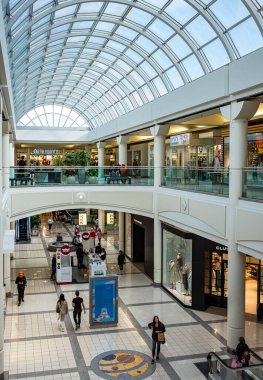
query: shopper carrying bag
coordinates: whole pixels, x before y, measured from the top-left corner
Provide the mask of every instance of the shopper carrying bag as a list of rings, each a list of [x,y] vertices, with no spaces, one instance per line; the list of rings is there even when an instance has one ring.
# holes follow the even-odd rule
[[[156,360],[159,360],[160,346],[160,345],[165,343],[165,338],[164,334],[165,330],[165,325],[160,321],[158,316],[154,316],[153,320],[152,322],[148,324],[148,326],[152,331],[152,362],[150,363],[154,364],[155,360],[155,355],[156,347],[157,345],[157,353]]]

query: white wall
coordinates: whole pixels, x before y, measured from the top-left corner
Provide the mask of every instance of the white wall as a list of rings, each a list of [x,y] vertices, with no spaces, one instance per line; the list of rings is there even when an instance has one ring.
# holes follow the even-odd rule
[[[87,187],[77,186],[64,188],[58,187],[43,187],[26,189],[14,188],[10,190],[10,213],[11,221],[32,215],[49,211],[70,208],[94,208],[121,211],[146,216],[153,218],[155,211],[160,220],[173,226],[196,234],[216,242],[227,245],[228,233],[227,220],[228,198],[164,188],[158,188],[156,207],[153,201],[154,187],[99,187],[93,186]],[[263,259],[263,203],[240,200],[237,211],[236,222],[237,229],[236,236],[240,251],[259,258]]]

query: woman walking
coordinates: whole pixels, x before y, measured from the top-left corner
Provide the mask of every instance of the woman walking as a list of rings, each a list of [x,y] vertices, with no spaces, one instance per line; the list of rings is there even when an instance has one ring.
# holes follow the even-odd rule
[[[65,317],[68,313],[68,305],[66,300],[65,299],[64,294],[61,294],[59,299],[57,302],[56,311],[59,315],[58,316],[58,320],[60,320],[60,324],[61,332],[64,332],[65,330],[65,325],[64,321]]]
[[[118,258],[117,260],[120,272],[121,275],[123,272],[123,265],[125,264],[126,260],[125,256],[122,250],[120,250],[119,253]]]
[[[157,347],[157,353],[156,360],[159,360],[160,348],[160,344],[165,342],[163,340],[161,343],[160,339],[160,335],[158,338],[158,334],[160,333],[164,333],[165,332],[165,328],[164,324],[160,321],[158,316],[154,316],[153,320],[152,322],[148,324],[148,326],[152,331],[152,362],[150,363],[154,364],[155,360],[156,345]]]

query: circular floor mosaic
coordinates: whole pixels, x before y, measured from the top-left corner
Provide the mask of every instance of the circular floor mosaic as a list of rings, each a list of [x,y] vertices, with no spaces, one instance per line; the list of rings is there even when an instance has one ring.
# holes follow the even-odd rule
[[[95,357],[91,362],[91,368],[96,374],[102,378],[110,380],[115,379],[138,379],[136,380],[144,379],[153,374],[156,368],[156,364],[151,364],[151,357],[148,356],[140,352],[127,350],[117,350],[113,351],[105,352]]]

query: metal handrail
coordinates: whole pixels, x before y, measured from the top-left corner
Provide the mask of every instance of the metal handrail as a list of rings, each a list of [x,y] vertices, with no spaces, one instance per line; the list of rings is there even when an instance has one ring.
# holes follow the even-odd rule
[[[257,376],[258,379],[262,379],[263,369],[263,359],[256,354],[255,352],[251,351],[250,350],[250,355],[260,362],[261,363],[253,364],[248,365],[250,366],[246,366],[235,368],[233,368],[224,361],[226,360],[221,358],[214,352],[209,352],[208,356],[207,357],[209,365],[209,374],[211,375],[215,374],[217,376],[222,375],[219,377],[223,376],[221,380],[231,380],[236,378],[237,373],[240,373],[242,371],[246,372],[249,376],[249,372],[253,371],[254,370],[259,370],[260,372],[260,377],[252,372],[253,376]],[[224,371],[221,370],[221,365],[224,369]],[[212,358],[213,356],[215,359],[214,361]],[[212,379],[212,376],[208,377]],[[219,363],[219,368],[218,365],[218,361]]]

